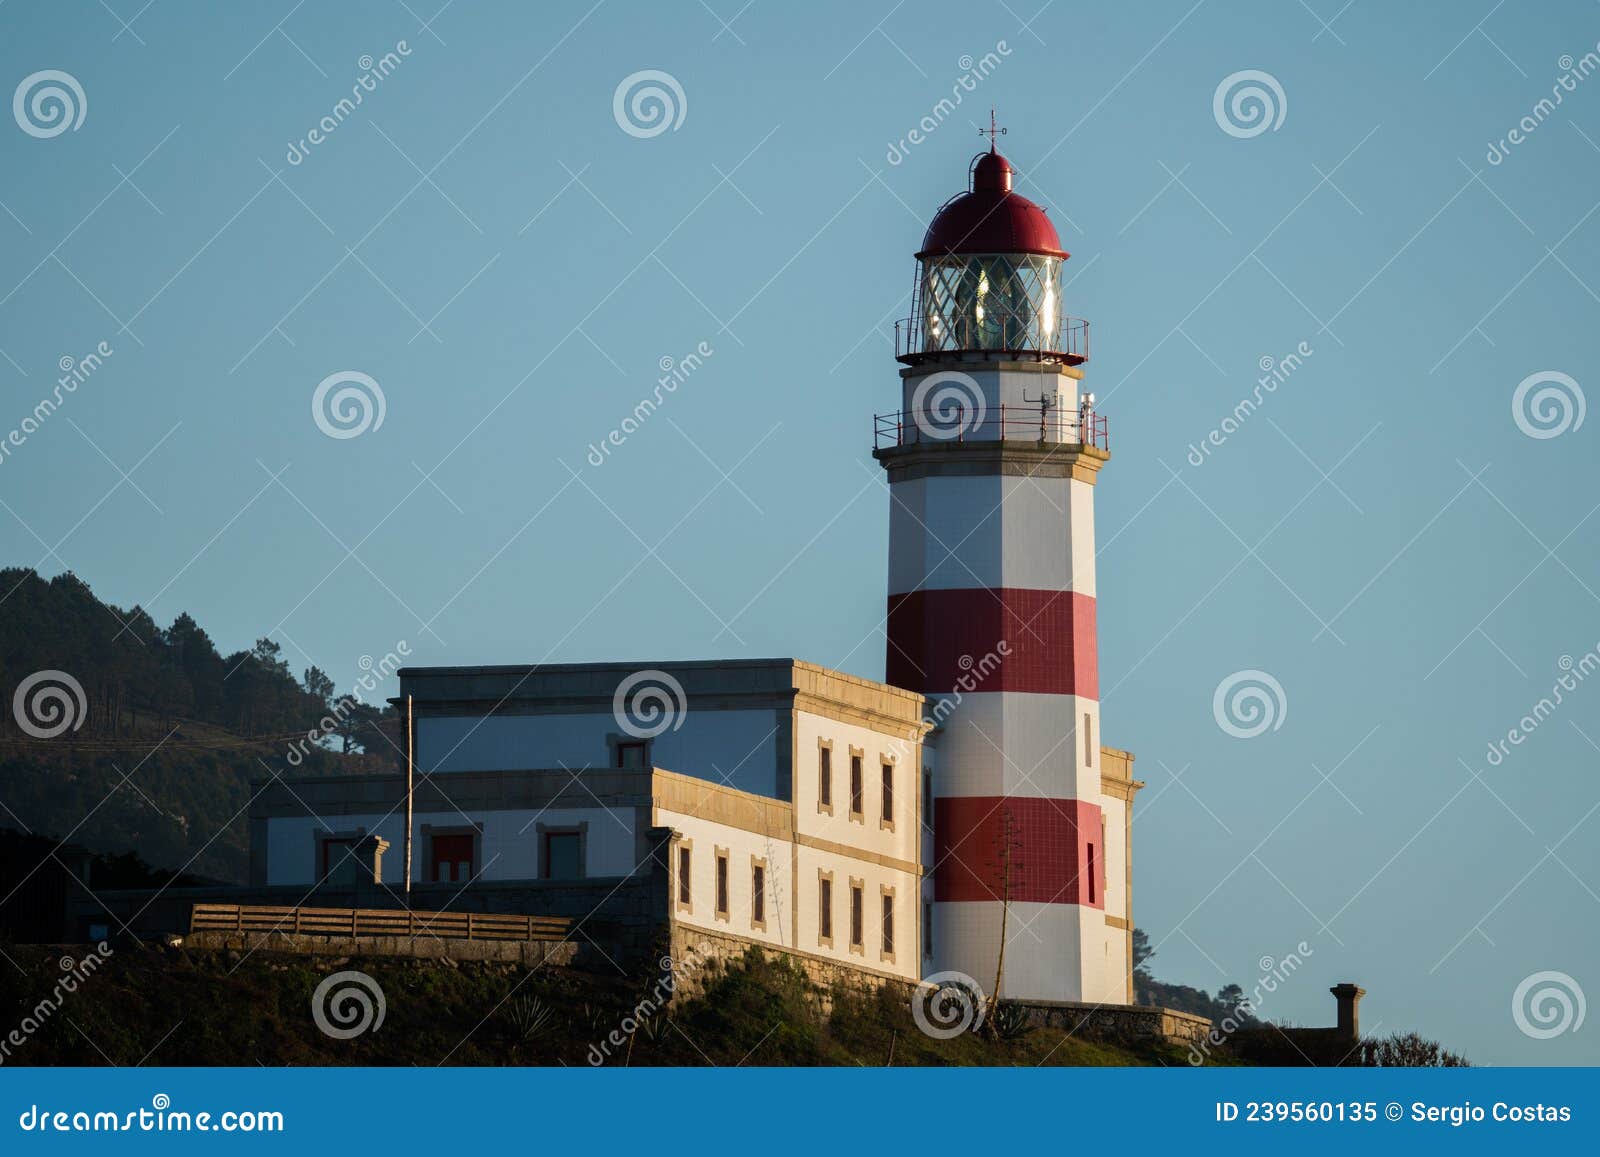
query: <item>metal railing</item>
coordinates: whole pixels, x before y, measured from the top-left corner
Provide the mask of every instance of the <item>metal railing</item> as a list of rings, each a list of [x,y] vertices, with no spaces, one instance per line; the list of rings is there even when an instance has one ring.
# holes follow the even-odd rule
[[[929,342],[925,320],[919,316],[895,322],[895,355],[898,360],[914,362],[945,354],[1006,355],[1019,359],[1056,360],[1069,365],[1080,365],[1090,359],[1089,321],[1062,315],[1056,332],[1046,337],[1027,331],[1011,334],[1006,326],[998,333],[965,316],[944,327],[935,341]]]
[[[561,941],[567,938],[573,922],[570,918],[494,913],[413,911],[397,909],[367,909],[196,903],[191,912],[191,932],[271,933],[344,937],[428,937],[450,939],[520,941]]]
[[[1056,409],[1042,410],[1038,405],[1010,406],[1002,403],[995,411],[960,403],[941,412],[933,405],[918,411],[901,411],[874,415],[874,449],[941,442],[985,442],[1008,441],[1088,446],[1109,452],[1108,420],[1091,409],[1067,410]]]

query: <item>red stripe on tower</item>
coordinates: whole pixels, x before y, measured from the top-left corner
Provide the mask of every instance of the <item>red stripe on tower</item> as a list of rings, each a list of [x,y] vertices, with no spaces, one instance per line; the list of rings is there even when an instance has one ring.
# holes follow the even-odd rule
[[[1099,848],[1102,808],[1086,801],[1014,797],[945,797],[935,803],[935,899],[941,902],[1002,901],[1081,905],[1104,909],[1104,848]],[[1013,844],[1008,888],[1003,853],[1008,841]]]
[[[977,664],[984,664],[981,690],[1076,695],[1098,699],[1095,599],[1070,591],[977,588],[971,589],[919,590],[888,599],[887,682],[927,694],[953,691]]]

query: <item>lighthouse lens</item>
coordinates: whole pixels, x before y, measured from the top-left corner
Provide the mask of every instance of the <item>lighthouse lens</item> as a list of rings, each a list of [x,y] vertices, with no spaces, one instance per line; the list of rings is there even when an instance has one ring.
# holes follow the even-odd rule
[[[1059,299],[1060,259],[1027,254],[950,255],[925,261],[920,286],[924,352],[973,350],[1045,353],[1054,352],[1053,341],[1059,329]]]

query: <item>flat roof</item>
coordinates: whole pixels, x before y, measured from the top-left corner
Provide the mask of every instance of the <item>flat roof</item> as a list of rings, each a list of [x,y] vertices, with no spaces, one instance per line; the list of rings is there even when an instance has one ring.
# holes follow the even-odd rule
[[[401,696],[390,701],[399,705],[409,694],[421,705],[498,708],[515,702],[591,710],[611,710],[613,698],[625,680],[657,671],[672,680],[687,700],[731,706],[776,706],[799,699],[815,704],[856,711],[906,727],[923,728],[925,695],[790,657],[703,660],[658,660],[522,665],[417,666],[400,668]]]
[[[690,672],[783,671],[801,670],[919,701],[927,698],[920,693],[791,657],[721,659],[657,660],[432,666],[405,666],[396,672],[400,679],[454,679],[478,677],[497,678],[553,678],[660,670],[670,673]]]

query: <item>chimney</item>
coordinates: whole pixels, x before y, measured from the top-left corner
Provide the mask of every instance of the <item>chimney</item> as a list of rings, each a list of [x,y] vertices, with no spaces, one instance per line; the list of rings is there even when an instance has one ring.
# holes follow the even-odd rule
[[[1353,1041],[1360,1038],[1359,1021],[1359,1003],[1366,991],[1354,983],[1346,982],[1331,987],[1329,991],[1337,1000],[1337,1019],[1336,1030],[1340,1035]]]

